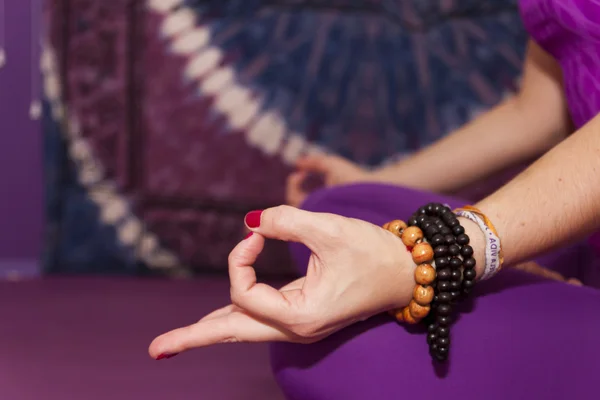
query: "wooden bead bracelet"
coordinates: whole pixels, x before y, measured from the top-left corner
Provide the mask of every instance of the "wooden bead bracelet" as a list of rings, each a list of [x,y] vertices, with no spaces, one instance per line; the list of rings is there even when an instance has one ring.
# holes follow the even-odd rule
[[[436,203],[430,203],[418,209],[408,221],[408,225],[419,227],[424,233],[425,238],[434,248],[434,257],[437,277],[434,299],[431,304],[431,311],[426,320],[428,333],[427,337],[430,353],[435,361],[443,362],[448,359],[451,340],[450,332],[453,307],[456,301],[467,296],[471,291],[475,283],[476,273],[475,269],[476,263],[473,257],[473,248],[469,245],[470,239],[454,212],[447,206]]]
[[[394,234],[401,239],[403,243],[411,253],[413,260],[417,266],[414,273],[416,286],[413,292],[413,298],[407,306],[397,309],[388,311],[393,316],[400,322],[405,322],[411,324],[416,324],[428,315],[431,309],[431,303],[434,297],[434,289],[432,285],[436,279],[436,271],[432,264],[434,257],[434,252],[432,246],[424,240],[424,235],[421,229],[415,226],[408,227],[404,221],[398,220],[394,220],[383,225],[383,229],[387,230]]]

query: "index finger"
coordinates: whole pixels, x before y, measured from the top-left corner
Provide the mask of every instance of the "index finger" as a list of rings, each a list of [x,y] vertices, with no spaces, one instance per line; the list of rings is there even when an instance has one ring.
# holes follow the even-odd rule
[[[286,186],[286,199],[287,203],[298,208],[307,196],[307,193],[303,189],[302,185],[307,175],[306,171],[298,171],[290,174],[287,179]]]
[[[229,272],[231,287],[231,299],[234,304],[260,318],[276,324],[287,324],[294,315],[294,309],[287,297],[301,291],[294,291],[282,292],[266,284],[258,283],[255,271],[252,265],[264,247],[264,237],[256,232],[248,238],[239,243],[233,250],[229,257]]]

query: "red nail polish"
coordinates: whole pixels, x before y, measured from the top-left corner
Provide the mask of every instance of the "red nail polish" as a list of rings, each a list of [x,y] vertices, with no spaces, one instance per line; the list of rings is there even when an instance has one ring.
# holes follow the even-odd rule
[[[167,359],[174,357],[180,353],[171,354],[167,353],[162,353],[164,354],[160,354],[156,359],[156,360]]]
[[[261,215],[263,211],[261,210],[255,210],[257,211],[252,211],[245,215],[245,222],[248,227],[253,228],[258,228],[260,225]]]
[[[249,238],[253,235],[253,232],[249,232],[245,237],[244,240],[248,239]]]

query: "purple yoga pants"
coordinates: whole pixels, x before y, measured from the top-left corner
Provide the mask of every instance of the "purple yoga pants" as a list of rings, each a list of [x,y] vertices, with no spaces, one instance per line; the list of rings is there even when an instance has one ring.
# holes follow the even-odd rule
[[[516,271],[506,270],[491,280],[479,283],[470,303],[461,305],[460,314],[451,330],[452,339],[450,361],[444,366],[434,365],[429,356],[423,327],[403,327],[384,314],[345,329],[318,343],[307,345],[277,343],[271,344],[271,362],[276,379],[289,400],[433,399],[454,400],[474,399],[499,400],[524,399],[600,399],[600,290],[588,287],[577,287],[532,276]],[[369,184],[362,184],[316,191],[302,207],[310,211],[328,212],[364,220],[380,225],[392,219],[405,219],[420,206],[431,201],[446,203],[454,207],[464,205],[464,201],[392,186]],[[569,276],[577,276],[579,244],[570,248],[540,257],[540,262]],[[295,262],[303,272],[306,268],[309,252],[304,246],[293,244],[292,249]]]

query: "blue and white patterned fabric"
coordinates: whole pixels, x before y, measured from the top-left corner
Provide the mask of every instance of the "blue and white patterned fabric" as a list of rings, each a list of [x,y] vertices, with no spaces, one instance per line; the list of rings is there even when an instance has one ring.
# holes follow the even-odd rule
[[[181,276],[189,271],[224,270],[227,254],[243,232],[242,217],[246,209],[281,203],[285,177],[299,154],[322,149],[367,165],[379,165],[426,146],[506,97],[517,87],[526,40],[514,0],[159,0],[71,2],[68,11],[56,0],[48,0],[50,21],[46,50],[56,62],[44,72],[46,102],[44,106],[49,233],[46,267],[51,272],[112,272],[130,274],[155,270]],[[278,252],[263,257],[266,273],[279,274],[285,258]],[[125,46],[133,40],[139,48]]]

